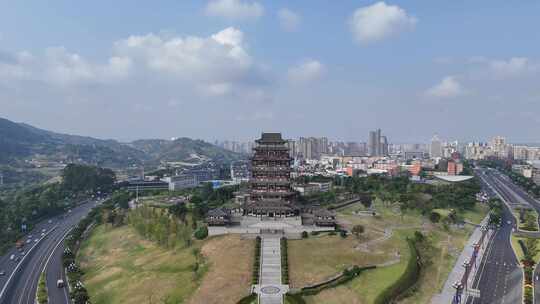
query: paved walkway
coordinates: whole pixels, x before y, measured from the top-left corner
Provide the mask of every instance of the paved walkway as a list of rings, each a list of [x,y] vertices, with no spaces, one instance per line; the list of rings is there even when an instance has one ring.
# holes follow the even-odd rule
[[[288,291],[289,287],[288,285],[282,285],[281,278],[281,251],[280,236],[276,235],[261,235],[261,256],[260,279],[260,284],[254,286],[254,290],[259,296],[259,304],[283,304],[283,295]]]

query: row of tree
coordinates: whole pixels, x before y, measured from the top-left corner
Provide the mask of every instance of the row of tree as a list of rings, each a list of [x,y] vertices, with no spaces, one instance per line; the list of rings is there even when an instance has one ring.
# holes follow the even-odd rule
[[[143,205],[130,211],[127,218],[127,223],[135,229],[140,235],[149,240],[155,241],[156,243],[165,248],[174,248],[179,245],[185,246],[186,247],[191,246],[193,229],[188,220],[184,214],[184,221],[180,220],[166,209],[155,208]]]
[[[12,245],[25,231],[29,231],[35,223],[44,218],[56,215],[66,210],[98,189],[104,192],[110,191],[114,186],[115,174],[110,170],[90,166],[78,165],[68,165],[62,172],[63,177],[62,182],[30,186],[3,194],[3,196],[0,200],[0,242],[0,252],[4,249]]]

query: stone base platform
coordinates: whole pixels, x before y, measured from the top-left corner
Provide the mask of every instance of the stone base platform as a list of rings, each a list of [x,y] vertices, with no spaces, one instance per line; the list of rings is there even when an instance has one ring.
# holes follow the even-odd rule
[[[309,233],[315,231],[321,232],[324,231],[333,231],[334,227],[323,227],[312,225],[303,225],[300,217],[284,218],[257,218],[249,216],[244,216],[240,218],[239,223],[228,226],[208,226],[209,236],[228,234],[258,234],[266,232],[271,232],[273,231],[291,235],[300,234],[304,231]]]

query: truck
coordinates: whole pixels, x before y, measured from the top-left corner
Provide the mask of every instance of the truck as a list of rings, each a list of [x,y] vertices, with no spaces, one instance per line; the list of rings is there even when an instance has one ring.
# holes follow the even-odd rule
[[[25,244],[23,240],[18,240],[15,245],[17,246],[15,247],[19,250],[20,250],[24,247],[24,243]]]

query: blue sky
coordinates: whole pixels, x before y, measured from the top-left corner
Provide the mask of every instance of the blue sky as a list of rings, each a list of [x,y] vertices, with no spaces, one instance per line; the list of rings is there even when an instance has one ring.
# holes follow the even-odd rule
[[[365,141],[368,130],[380,127],[392,141],[427,141],[435,132],[448,139],[481,140],[500,134],[515,142],[540,142],[540,17],[540,1],[303,1],[213,0],[209,1],[92,1],[6,2],[0,12],[0,116],[57,131],[124,140],[139,138],[185,136],[207,139],[251,139],[264,130],[282,131],[287,137],[324,135],[335,139]]]

